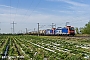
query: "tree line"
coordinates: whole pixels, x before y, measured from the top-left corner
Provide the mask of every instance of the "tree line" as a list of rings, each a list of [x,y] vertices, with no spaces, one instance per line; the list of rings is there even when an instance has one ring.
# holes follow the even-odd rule
[[[79,33],[86,34],[90,34],[90,21],[86,24],[85,25],[85,26],[80,28],[76,27],[75,29],[77,34],[81,34]]]

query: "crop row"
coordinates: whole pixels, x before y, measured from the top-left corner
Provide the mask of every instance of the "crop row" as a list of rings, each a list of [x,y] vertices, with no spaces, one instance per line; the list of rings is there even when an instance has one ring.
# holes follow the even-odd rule
[[[58,40],[50,39],[40,38],[29,36],[28,38],[27,36],[23,38],[23,37],[18,38],[19,41],[23,43],[20,43],[26,46],[26,48],[28,48],[29,50],[31,44],[33,47],[33,45],[37,47],[35,48],[39,48],[49,52],[49,53],[47,53],[50,55],[48,56],[47,56],[49,60],[49,58],[50,56],[55,57],[57,59],[79,59],[77,58],[82,59],[89,59],[90,57],[90,50],[89,49],[81,48],[79,45],[80,45],[82,44],[70,43],[63,40]],[[79,46],[80,47],[76,47],[78,46]],[[51,53],[53,54],[49,54],[50,53]]]
[[[17,43],[21,46],[21,48],[24,52],[26,56],[26,58],[30,59],[34,59],[38,60],[39,59],[43,60],[44,57],[45,59],[45,55],[48,55],[49,51],[45,51],[44,49],[38,48],[38,47],[31,44],[29,43],[31,42],[26,42],[25,40],[17,39]]]
[[[89,44],[84,43],[86,44],[79,43],[69,42],[65,40],[57,39],[43,38],[35,36],[6,36],[4,37],[0,37],[1,38],[0,43],[0,48],[1,46],[0,51],[1,53],[0,56],[1,59],[4,55],[5,57],[5,52],[8,59],[17,59],[21,60],[19,59],[30,60],[28,59],[33,60],[79,60],[77,59],[84,60],[89,60],[90,58],[90,48]]]
[[[1,59],[4,53],[6,46],[8,43],[8,37],[6,37],[0,36],[0,59]]]
[[[7,36],[3,37],[0,41],[0,45],[1,43],[0,48],[0,59],[24,59],[24,57],[22,53],[21,53],[19,49],[20,49],[18,45],[17,46],[17,42],[16,42],[14,37],[10,36]]]

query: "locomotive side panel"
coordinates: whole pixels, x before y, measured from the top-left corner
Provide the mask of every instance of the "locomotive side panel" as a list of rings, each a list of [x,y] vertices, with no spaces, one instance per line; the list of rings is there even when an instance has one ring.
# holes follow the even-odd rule
[[[62,34],[62,30],[60,29],[56,29],[55,31],[55,35],[56,35],[59,34],[57,35]]]
[[[62,28],[62,34],[68,34],[68,29],[66,28]]]

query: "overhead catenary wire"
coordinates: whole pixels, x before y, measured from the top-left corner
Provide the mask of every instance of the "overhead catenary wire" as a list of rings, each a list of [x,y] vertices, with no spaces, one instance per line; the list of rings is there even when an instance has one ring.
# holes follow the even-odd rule
[[[33,2],[31,2],[29,7],[24,15],[26,15],[28,12],[33,3],[34,0],[31,1]]]
[[[30,17],[33,12],[37,7],[40,3],[42,1],[40,0],[39,1],[35,8],[34,8],[29,16]],[[32,4],[34,0],[32,0],[31,5],[30,3],[30,8]],[[25,16],[27,14],[29,9],[27,10]],[[19,0],[18,1],[17,7],[18,7],[19,1]],[[27,17],[26,21],[28,19]]]
[[[28,18],[25,20],[29,19],[29,18],[33,12],[38,6],[40,4],[41,0],[39,0],[39,2],[38,3],[32,11]],[[30,6],[32,5],[33,1],[32,2]],[[28,11],[27,9],[27,11],[26,14]]]
[[[17,2],[17,6],[15,15],[14,19],[14,21],[17,15],[19,4],[19,0]]]
[[[23,19],[21,20],[24,20],[25,16],[26,15],[28,15],[26,14],[30,11],[29,10],[34,2],[34,0],[32,0],[28,9],[27,9],[25,14],[24,15]]]
[[[35,10],[38,6],[40,4],[41,0],[39,0],[39,2],[38,3],[32,11],[28,18],[25,20],[29,19],[29,18],[32,14],[34,10],[35,12]]]
[[[11,20],[11,0],[10,1],[10,22]]]

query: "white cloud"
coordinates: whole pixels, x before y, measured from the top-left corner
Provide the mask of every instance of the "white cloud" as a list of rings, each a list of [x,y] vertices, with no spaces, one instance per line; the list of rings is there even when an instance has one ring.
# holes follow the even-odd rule
[[[69,0],[58,0],[61,1],[65,2],[74,6],[89,6],[87,4],[83,4],[83,3],[76,2]]]
[[[61,1],[72,5],[75,6],[89,6],[89,5],[77,2],[76,2],[69,0],[46,0],[49,1],[57,1],[61,2]]]
[[[57,9],[53,10],[53,12],[57,12],[62,15],[64,15],[67,16],[65,15],[69,16],[67,15],[76,16],[80,16],[84,17],[82,16],[86,17],[89,15],[90,15],[90,11],[89,13],[90,9],[90,7],[89,9],[90,5],[78,2],[76,2],[72,0],[46,0],[48,1],[52,1],[56,2],[54,1],[58,2],[62,2],[70,4],[70,5],[65,4],[68,5],[66,7],[61,9]],[[63,7],[63,6],[62,5],[62,7]],[[85,16],[85,15],[86,15],[87,16]]]
[[[12,8],[15,8],[13,7],[4,5],[0,5],[0,7]]]

